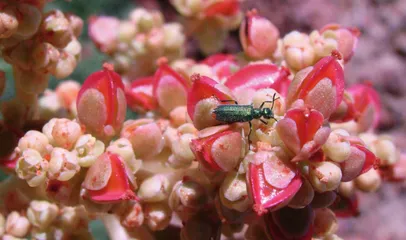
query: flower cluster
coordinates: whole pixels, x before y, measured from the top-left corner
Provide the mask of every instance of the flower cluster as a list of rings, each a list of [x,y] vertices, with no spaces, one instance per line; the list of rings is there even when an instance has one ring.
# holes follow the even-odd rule
[[[111,58],[110,61],[118,73],[130,78],[149,74],[155,70],[155,62],[157,58],[164,56],[171,60],[184,56],[184,50],[185,37],[183,33],[183,27],[178,23],[165,23],[162,14],[158,11],[152,11],[141,8],[137,8],[129,13],[128,19],[120,20],[115,17],[103,16],[95,16],[90,18],[89,23],[89,35],[100,51],[106,54]]]
[[[151,239],[155,233],[171,226],[180,228],[181,239],[217,239],[222,235],[232,238],[238,234],[246,239],[337,239],[338,217],[356,216],[359,212],[356,191],[372,192],[377,190],[383,180],[400,181],[406,179],[405,162],[390,137],[373,133],[379,122],[381,108],[378,94],[370,85],[360,84],[345,88],[344,67],[351,57],[357,42],[358,32],[352,28],[330,25],[309,34],[293,32],[280,39],[278,28],[254,10],[249,11],[240,27],[240,38],[244,52],[238,56],[227,54],[214,54],[201,61],[180,58],[184,40],[178,25],[164,24],[160,13],[137,8],[130,13],[130,20],[122,21],[112,17],[95,17],[91,19],[90,34],[99,49],[110,56],[115,64],[105,63],[102,69],[89,75],[81,86],[67,80],[54,91],[47,91],[39,102],[42,117],[51,119],[40,129],[31,129],[25,133],[0,128],[0,139],[13,137],[17,148],[0,147],[7,159],[1,162],[2,168],[14,170],[16,176],[0,187],[7,187],[0,213],[0,233],[10,238],[31,236],[46,238],[68,235],[71,228],[84,239],[89,220],[94,216],[101,217],[110,234],[123,239]],[[172,3],[179,12],[197,25],[196,35],[204,52],[211,53],[219,50],[218,42],[224,42],[224,35],[241,17],[238,1],[173,0]],[[147,63],[155,72],[125,85],[121,79],[132,76],[132,65]],[[127,106],[139,114],[137,119],[126,119]],[[67,36],[61,33],[57,39],[62,41]],[[207,40],[209,34],[215,41]]]
[[[229,31],[237,29],[240,24],[243,17],[239,0],[226,0],[222,1],[214,0],[193,0],[189,1],[177,0],[171,0],[171,3],[181,15],[185,17],[187,31],[191,33],[195,37],[202,52],[208,55],[221,51],[224,47]]]

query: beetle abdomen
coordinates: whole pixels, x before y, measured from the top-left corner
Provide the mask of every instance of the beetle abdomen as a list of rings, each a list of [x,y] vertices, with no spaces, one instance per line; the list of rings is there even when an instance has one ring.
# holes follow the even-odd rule
[[[213,113],[216,120],[219,121],[228,123],[239,122],[247,122],[252,120],[253,118],[252,114],[253,108],[251,105],[219,105],[218,107],[214,109]]]

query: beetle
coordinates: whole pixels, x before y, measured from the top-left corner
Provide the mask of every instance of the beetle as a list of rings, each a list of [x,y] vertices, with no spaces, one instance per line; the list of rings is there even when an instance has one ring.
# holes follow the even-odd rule
[[[250,132],[249,130],[248,139],[250,143],[250,135],[252,131],[252,125],[251,121],[258,118],[262,123],[267,124],[267,122],[261,118],[268,119],[273,119],[277,121],[274,116],[273,108],[275,101],[280,98],[275,98],[276,94],[275,92],[272,101],[263,101],[259,108],[255,108],[252,104],[250,105],[239,105],[237,101],[233,100],[218,100],[221,102],[234,102],[234,104],[223,104],[216,107],[213,111],[213,117],[218,121],[226,123],[244,122],[248,122],[250,127]],[[263,107],[265,103],[272,103],[271,108]]]

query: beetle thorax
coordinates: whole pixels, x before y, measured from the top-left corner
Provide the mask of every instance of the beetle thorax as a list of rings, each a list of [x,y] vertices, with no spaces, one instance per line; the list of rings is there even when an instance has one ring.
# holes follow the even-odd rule
[[[258,119],[262,117],[262,111],[263,110],[259,109],[254,108],[252,112],[252,116],[254,119]]]

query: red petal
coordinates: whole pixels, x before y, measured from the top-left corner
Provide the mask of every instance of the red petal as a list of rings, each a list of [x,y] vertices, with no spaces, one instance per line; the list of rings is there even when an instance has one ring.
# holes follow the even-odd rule
[[[247,176],[248,180],[250,193],[252,198],[254,202],[254,210],[259,216],[266,212],[270,209],[274,210],[280,207],[295,195],[300,188],[302,184],[302,180],[299,174],[295,176],[286,188],[282,189],[276,189],[266,182],[263,169],[262,164],[256,165],[250,162]]]
[[[239,67],[236,62],[234,56],[229,54],[215,54],[213,55],[208,57],[201,62],[202,63],[212,67],[213,72],[221,79],[228,77],[233,74],[233,73],[232,69],[236,69]]]
[[[188,93],[187,102],[187,110],[190,117],[193,120],[196,104],[200,101],[204,99],[210,98],[214,96],[222,100],[232,100],[231,96],[218,87],[219,83],[209,77],[197,75],[192,75],[193,84],[191,88]]]
[[[128,178],[126,173],[124,164],[118,155],[110,153],[108,153],[112,169],[112,173],[110,178],[107,184],[103,189],[94,191],[88,190],[89,195],[91,200],[97,202],[106,203],[115,202],[123,200],[137,199],[135,193],[131,190]]]
[[[288,69],[272,64],[253,64],[245,67],[241,69],[233,75],[229,77],[225,83],[225,85],[235,92],[242,89],[250,88],[256,90],[267,88],[271,88],[276,90],[279,93],[284,96],[286,96],[287,90],[290,83],[288,77],[290,73]]]
[[[127,103],[129,107],[136,110],[139,109],[146,111],[155,110],[158,106],[156,99],[153,95],[153,86],[154,76],[137,79],[133,81],[130,88],[126,91]]]
[[[219,132],[204,138],[194,139],[192,140],[190,145],[192,150],[196,157],[196,160],[200,163],[207,169],[214,172],[215,171],[220,171],[222,170],[219,165],[215,162],[211,153],[212,146],[215,141],[219,138],[223,136],[234,132],[230,130],[225,130],[227,131]]]
[[[292,98],[295,99],[305,99],[308,94],[322,79],[327,78],[331,80],[333,85],[336,89],[336,108],[341,102],[343,97],[344,89],[344,72],[341,66],[338,62],[334,56],[328,56],[323,58],[314,65],[313,69],[306,77],[301,83],[300,90],[296,93],[297,97]]]
[[[364,146],[356,144],[350,144],[353,146],[357,147],[357,148],[365,153],[365,162],[363,167],[359,175],[360,175],[368,171],[372,168],[376,166],[377,166],[379,160],[378,159],[375,155]]]
[[[300,141],[300,145],[302,148],[304,144],[310,141],[312,141],[318,129],[322,126],[324,119],[323,115],[319,112],[315,110],[311,110],[309,114],[306,117],[306,111],[303,109],[291,109],[286,113],[285,117],[290,118],[296,122],[296,124]]]
[[[353,105],[354,109],[355,107],[356,115],[362,114],[366,108],[370,105],[372,105],[375,111],[374,119],[373,123],[373,127],[374,127],[378,126],[381,109],[381,103],[379,95],[370,85],[366,84],[356,84],[349,88],[348,91],[352,96],[354,101]]]

